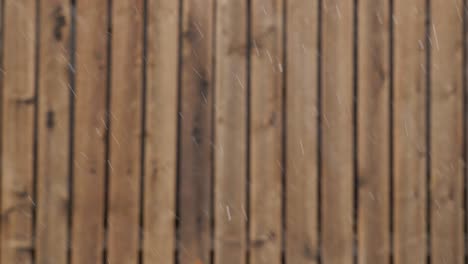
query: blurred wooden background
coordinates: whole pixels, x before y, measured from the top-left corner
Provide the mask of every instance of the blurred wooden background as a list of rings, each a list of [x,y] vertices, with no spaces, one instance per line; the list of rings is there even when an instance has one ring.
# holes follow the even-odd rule
[[[0,263],[75,264],[154,264],[339,264],[461,264],[467,262],[467,167],[467,15],[466,0],[1,0],[0,193]]]

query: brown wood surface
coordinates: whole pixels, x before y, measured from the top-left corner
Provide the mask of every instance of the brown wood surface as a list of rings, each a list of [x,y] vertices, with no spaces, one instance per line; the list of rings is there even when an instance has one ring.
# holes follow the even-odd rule
[[[33,209],[35,204],[33,200],[34,154],[34,114],[36,99],[35,88],[36,44],[36,1],[30,1],[4,0],[4,18],[3,47],[7,52],[3,53],[2,122],[2,137],[1,200],[2,204],[1,209],[1,263],[32,263],[32,233]]]
[[[431,78],[430,89],[430,158],[431,162],[430,173],[430,218],[431,228],[430,232],[431,252],[431,263],[435,264],[450,263],[459,264],[464,262],[464,233],[463,194],[464,190],[463,181],[463,85],[462,81],[463,65],[463,24],[462,16],[464,12],[463,1],[459,0],[448,2],[440,0],[432,0],[430,8],[431,12],[430,37],[431,49],[430,74]]]
[[[147,4],[147,57],[146,78],[147,82],[146,95],[145,164],[144,193],[143,248],[143,263],[174,263],[175,239],[175,212],[177,156],[178,88],[178,57],[179,47],[178,43],[179,29],[179,1],[149,0]]]
[[[286,178],[286,226],[287,230],[285,239],[286,249],[286,262],[300,264],[317,263],[318,257],[318,158],[318,82],[317,78],[318,62],[318,1],[297,1],[289,0],[286,7],[287,13],[286,62],[287,75],[286,98]]]
[[[322,255],[323,263],[353,263],[353,205],[354,183],[353,108],[354,93],[353,78],[353,1],[327,0],[322,3],[322,71],[322,85],[321,89],[322,111],[321,121],[322,135],[322,173],[321,177],[322,199]]]
[[[389,100],[390,90],[390,14],[390,0],[360,0],[357,13],[358,23],[358,88],[357,92],[358,102],[357,120],[358,128],[357,135],[358,147],[358,228],[358,260],[360,264],[378,263],[383,264],[389,263],[390,259],[390,190],[390,104]]]
[[[247,232],[246,203],[247,190],[246,186],[247,170],[247,66],[247,1],[218,0],[216,4],[216,30],[215,113],[215,154],[214,158],[215,166],[214,174],[215,192],[214,200],[215,226],[214,247],[216,264],[242,264],[246,262],[246,236]]]
[[[427,177],[427,133],[426,129],[427,107],[426,103],[427,87],[426,55],[428,47],[426,45],[426,0],[396,0],[394,4],[394,14],[393,19],[394,35],[393,39],[394,55],[393,67],[394,71],[393,100],[393,128],[394,168],[393,172],[394,188],[393,200],[394,208],[393,220],[394,226],[394,259],[396,264],[421,264],[426,263],[427,245],[427,228],[426,209]]]
[[[105,173],[108,162],[106,158],[107,114],[106,104],[107,90],[107,43],[109,35],[107,28],[108,9],[106,1],[98,1],[76,0],[77,19],[76,38],[76,86],[74,130],[73,177],[73,189],[71,247],[72,245],[71,259],[72,263],[102,263],[103,259],[105,187]]]
[[[214,9],[213,0],[184,0],[183,5],[182,59],[181,96],[181,123],[179,157],[179,203],[180,221],[179,230],[180,238],[178,255],[180,264],[205,263],[210,263],[211,240],[212,236],[211,223],[212,215],[211,211],[212,201],[212,164],[213,140],[212,136],[213,94],[212,64],[213,48],[213,13]]]
[[[109,181],[108,186],[109,198],[109,205],[107,215],[108,222],[107,257],[109,263],[137,263],[139,258],[140,236],[140,219],[141,155],[142,126],[143,54],[143,0],[132,1],[112,0],[112,57],[110,117],[109,160]]]
[[[62,0],[56,1],[49,0],[40,2],[40,29],[39,48],[38,105],[38,143],[37,185],[37,212],[35,242],[36,248],[35,263],[41,264],[52,263],[63,264],[67,263],[68,237],[69,190],[70,156],[70,97],[72,93],[70,82],[71,61],[70,46],[70,36],[71,22],[69,1]]]
[[[77,264],[83,263],[254,264],[332,264],[336,263],[385,264],[464,263],[466,258],[466,164],[466,91],[466,11],[462,0],[321,0],[138,0],[134,1],[114,0],[0,0],[0,227],[0,263]]]
[[[283,1],[279,0],[251,1],[251,43],[250,54],[251,58],[250,117],[250,210],[249,219],[250,235],[249,240],[251,264],[281,264],[282,236],[282,174],[283,170],[282,157],[282,134],[283,118],[282,114],[283,92]]]

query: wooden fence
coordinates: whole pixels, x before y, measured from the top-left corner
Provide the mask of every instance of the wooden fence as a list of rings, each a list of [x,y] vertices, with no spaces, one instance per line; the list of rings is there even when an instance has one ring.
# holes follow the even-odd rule
[[[337,263],[382,264],[466,264],[467,204],[467,94],[467,10],[462,0],[1,0],[1,160],[0,263],[53,264],[131,263],[194,264],[333,264]]]

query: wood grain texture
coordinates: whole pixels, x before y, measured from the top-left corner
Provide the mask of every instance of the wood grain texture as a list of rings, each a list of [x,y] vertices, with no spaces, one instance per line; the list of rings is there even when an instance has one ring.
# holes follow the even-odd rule
[[[144,209],[143,232],[143,263],[174,263],[175,239],[175,212],[177,157],[178,97],[178,58],[179,47],[178,43],[179,31],[179,1],[149,0],[147,4],[147,57],[146,78],[147,82],[146,95],[146,120],[145,143]]]
[[[37,1],[27,1],[5,0],[4,5],[4,40],[3,44],[4,50],[3,62],[2,129],[2,166],[1,170],[2,176],[1,200],[2,204],[1,213],[1,263],[32,263],[32,221],[34,202],[33,203],[34,151],[34,113],[36,101],[35,86],[35,69],[36,63],[35,56],[36,32],[35,28]]]
[[[215,78],[216,82],[215,89],[215,175],[215,195],[214,199],[215,225],[214,247],[216,264],[243,264],[246,260],[246,238],[247,232],[246,203],[247,187],[246,183],[247,175],[247,56],[247,1],[218,0],[216,4],[216,65]]]
[[[394,52],[394,58],[393,67],[394,71],[393,128],[394,168],[393,172],[394,182],[394,213],[393,217],[394,225],[394,258],[396,264],[418,264],[426,263],[427,246],[427,221],[426,217],[427,157],[427,133],[426,128],[427,108],[426,102],[427,89],[426,54],[428,47],[426,47],[426,1],[422,0],[401,1],[397,0],[394,4],[394,14],[393,18],[394,34],[393,42]]]
[[[38,134],[37,195],[36,246],[36,258],[35,263],[41,264],[52,263],[63,264],[67,263],[68,235],[69,192],[70,134],[70,96],[72,92],[70,82],[71,59],[70,48],[70,36],[71,22],[69,1],[61,0],[40,1],[40,36],[38,90]]]
[[[179,175],[180,183],[179,194],[180,216],[179,233],[180,237],[179,246],[179,264],[210,263],[211,239],[211,222],[212,216],[211,209],[212,201],[211,197],[212,187],[212,163],[213,141],[212,135],[213,97],[212,58],[214,51],[212,46],[213,32],[213,0],[185,0],[183,4],[183,22],[181,96],[181,123],[179,157]]]
[[[139,258],[140,236],[140,213],[141,161],[142,120],[143,64],[143,0],[132,1],[112,0],[112,59],[110,111],[109,167],[109,180],[108,184],[109,202],[107,215],[108,223],[108,251],[107,258],[109,263],[137,263]]]
[[[106,102],[107,92],[107,42],[109,35],[107,29],[108,10],[106,1],[95,1],[77,0],[76,5],[77,15],[76,42],[76,86],[74,131],[73,175],[72,234],[72,246],[71,259],[72,263],[102,263],[103,259],[105,187],[106,154],[107,116]]]
[[[389,211],[390,199],[389,189],[390,177],[390,107],[389,103],[390,88],[389,84],[390,78],[390,33],[389,16],[390,0],[361,0],[358,6],[358,92],[358,115],[357,119],[358,125],[358,196],[358,242],[359,246],[358,257],[360,264],[376,263],[387,264],[390,259],[390,215]]]
[[[286,226],[287,230],[285,239],[286,249],[286,263],[304,264],[309,263],[317,263],[318,255],[318,158],[318,134],[318,82],[317,77],[318,63],[318,1],[300,1],[288,0],[286,8],[287,12],[286,45],[286,67],[287,71],[286,96],[286,193]]]
[[[430,107],[430,152],[431,166],[430,170],[431,220],[431,260],[433,264],[451,263],[458,264],[464,262],[463,207],[464,178],[463,171],[463,88],[462,79],[463,67],[462,63],[463,59],[463,1],[457,0],[449,3],[439,0],[433,0],[430,7],[431,13],[430,37],[431,42],[430,81]]]
[[[251,59],[250,122],[250,212],[249,216],[250,226],[250,264],[257,264],[266,263],[273,264],[281,264],[282,230],[282,172],[283,168],[282,159],[282,134],[283,118],[282,114],[283,92],[283,0],[278,0],[251,1],[251,46],[250,53]]]
[[[322,247],[323,253],[322,257],[324,263],[353,263],[353,222],[354,166],[353,125],[354,121],[353,112],[354,89],[353,84],[353,1],[327,0],[322,3],[322,85],[321,89],[322,111],[321,123],[322,131],[322,173],[321,177],[322,189]]]

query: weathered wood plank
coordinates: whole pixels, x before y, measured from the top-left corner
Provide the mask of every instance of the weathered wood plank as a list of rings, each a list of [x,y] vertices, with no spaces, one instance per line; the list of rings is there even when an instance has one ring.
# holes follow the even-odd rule
[[[464,231],[463,194],[464,190],[463,183],[463,109],[463,56],[463,1],[459,0],[448,2],[440,0],[433,0],[430,4],[431,16],[430,34],[431,38],[430,85],[430,157],[431,163],[430,168],[431,222],[431,263],[437,264],[450,263],[459,264],[464,262]]]
[[[107,88],[107,42],[109,35],[107,31],[107,21],[108,15],[107,1],[96,1],[76,0],[77,19],[76,38],[76,86],[74,132],[73,175],[72,248],[71,259],[72,263],[102,263],[103,259],[105,187],[106,150],[107,120],[106,106]]]
[[[2,133],[2,185],[1,198],[2,202],[1,219],[1,263],[32,263],[32,220],[34,203],[32,199],[33,195],[34,160],[34,113],[36,100],[35,87],[35,70],[36,62],[35,58],[36,30],[35,26],[37,6],[35,1],[19,1],[5,0],[4,5],[4,50],[10,51],[4,53],[3,62],[3,72]]]
[[[389,264],[390,256],[390,216],[389,212],[390,166],[390,107],[389,102],[390,88],[389,84],[390,78],[390,33],[389,16],[390,0],[360,0],[358,7],[358,92],[358,115],[357,119],[358,125],[358,202],[358,239],[359,247],[358,254],[359,264],[374,263]]]
[[[322,71],[322,85],[321,89],[322,101],[322,174],[321,179],[322,187],[322,253],[324,263],[353,263],[353,216],[354,172],[353,127],[354,123],[353,110],[354,91],[353,80],[353,1],[327,0],[322,3]]]
[[[299,264],[312,263],[317,263],[318,251],[318,154],[318,148],[317,136],[318,126],[318,78],[317,74],[318,66],[318,1],[298,1],[288,0],[286,8],[287,12],[286,47],[287,60],[286,65],[287,70],[286,101],[286,168],[286,229],[286,262]]]
[[[251,1],[251,37],[252,41],[250,52],[251,59],[250,122],[250,211],[249,217],[250,225],[250,264],[266,263],[273,264],[281,263],[282,231],[282,171],[283,167],[282,160],[282,134],[283,118],[282,114],[283,92],[283,1],[279,0]]]
[[[215,109],[215,196],[214,200],[215,222],[215,234],[214,238],[215,264],[243,264],[246,260],[246,246],[247,224],[246,214],[247,144],[247,33],[247,1],[243,0],[239,1],[219,0],[216,5],[217,10],[216,15],[216,36]]]
[[[107,258],[109,263],[137,263],[139,258],[140,236],[140,211],[141,163],[142,113],[143,69],[143,0],[132,1],[118,0],[112,0],[112,19],[112,59],[110,111],[111,116],[110,125],[109,154],[109,182],[108,191],[109,195],[108,218],[108,251]]]
[[[183,4],[183,25],[181,99],[180,164],[179,171],[180,182],[179,195],[180,206],[179,210],[180,224],[179,260],[179,264],[210,263],[211,239],[211,223],[212,159],[213,144],[212,131],[213,86],[212,71],[212,58],[214,50],[212,46],[213,30],[213,0],[185,0]]]
[[[426,156],[427,146],[426,116],[427,118],[426,103],[427,96],[426,81],[427,76],[426,69],[426,50],[430,47],[425,47],[426,39],[426,0],[413,0],[409,1],[397,0],[394,4],[394,15],[393,19],[394,33],[393,45],[394,49],[394,93],[393,105],[394,129],[393,141],[394,147],[394,241],[394,258],[396,264],[421,264],[426,263],[427,245],[426,193],[427,181],[427,160]]]
[[[144,193],[143,248],[143,263],[174,263],[175,239],[175,209],[176,186],[177,158],[178,82],[178,57],[179,47],[178,43],[179,29],[179,1],[149,0],[147,4],[147,57],[146,78],[147,82],[146,101],[145,161]]]
[[[69,189],[70,127],[70,72],[71,68],[70,59],[70,36],[71,22],[69,1],[62,0],[56,1],[40,1],[40,45],[38,86],[38,135],[37,194],[36,251],[35,262],[41,264],[52,263],[67,264],[68,236]]]

